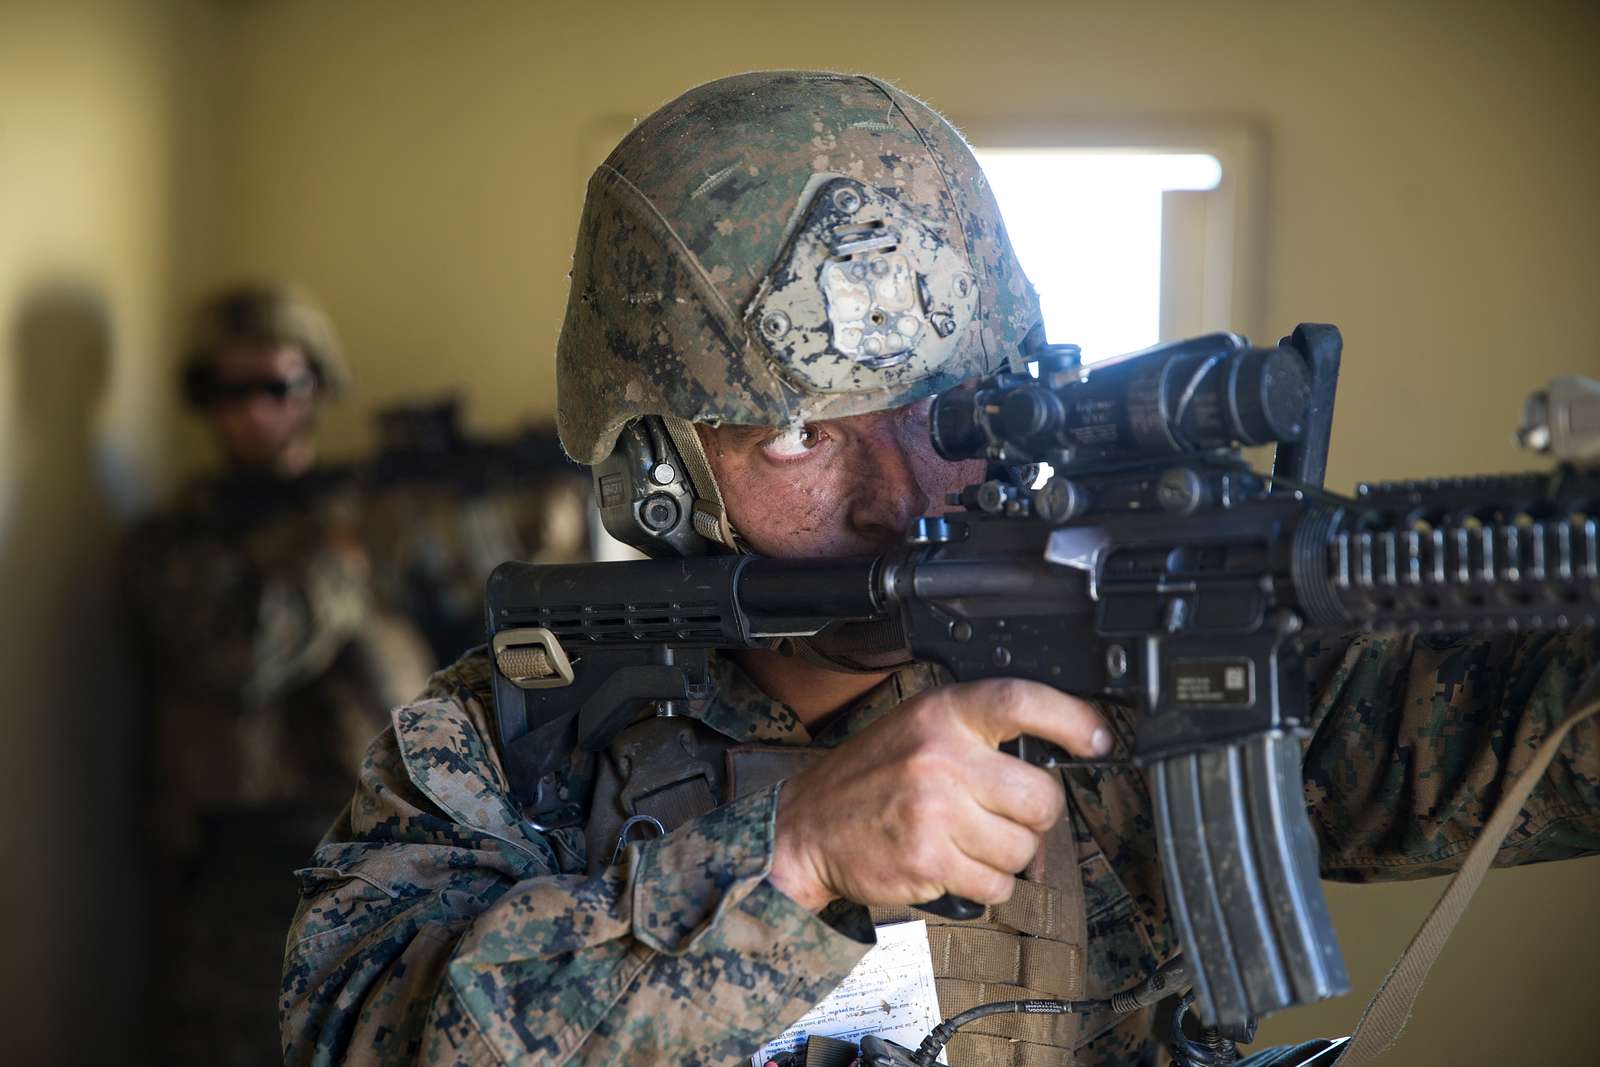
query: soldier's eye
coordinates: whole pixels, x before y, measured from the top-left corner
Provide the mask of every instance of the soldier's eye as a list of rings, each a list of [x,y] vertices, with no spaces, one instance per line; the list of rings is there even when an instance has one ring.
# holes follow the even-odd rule
[[[823,435],[819,429],[808,424],[792,424],[761,443],[761,450],[770,458],[782,460],[800,457],[817,447],[823,441]]]

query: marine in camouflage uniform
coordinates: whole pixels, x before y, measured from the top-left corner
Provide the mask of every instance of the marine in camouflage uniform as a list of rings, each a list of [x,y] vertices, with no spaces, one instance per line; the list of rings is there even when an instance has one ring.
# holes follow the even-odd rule
[[[435,677],[421,701],[402,709],[369,753],[349,815],[301,873],[303,899],[284,960],[284,1037],[288,1063],[477,1064],[495,1063],[732,1064],[747,1058],[827,995],[870,947],[870,923],[858,908],[814,916],[768,883],[777,791],[748,795],[592,871],[582,828],[540,833],[521,817],[494,745],[488,659],[476,652]],[[1418,877],[1454,870],[1506,782],[1515,776],[1597,657],[1591,636],[1576,634],[1418,644],[1409,638],[1362,637],[1326,657],[1304,768],[1326,877],[1363,882]],[[1101,998],[1128,987],[1181,950],[1168,916],[1148,791],[1136,768],[1068,771],[1069,808],[1083,884],[1088,995]],[[1586,724],[1536,792],[1497,861],[1506,866],[1600,851],[1600,736]],[[926,668],[904,668],[815,737],[726,659],[716,659],[717,696],[687,713],[735,743],[833,746],[932,681]],[[1159,1063],[1148,1013],[1120,1017],[1006,1016],[965,1029],[949,1045],[953,1065],[976,1036],[999,1034],[1019,1062],[1074,1062],[1092,1067]],[[1021,976],[991,973],[938,981],[945,1012],[1013,994]],[[1034,1060],[1027,1045],[1074,1046],[1077,1059]],[[1119,713],[1112,720],[1126,745],[1133,723]]]
[[[675,720],[640,720],[599,755],[574,753],[558,793],[575,802],[576,817],[536,824],[509,789],[505,754],[495,747],[490,662],[480,650],[440,674],[371,747],[351,809],[301,872],[302,897],[285,956],[282,1015],[287,1062],[686,1064],[738,1064],[822,999],[871,947],[872,923],[901,916],[837,900],[816,914],[774,884],[783,785],[716,772],[716,751],[822,752],[821,766],[941,681],[926,665],[899,666],[822,722],[767,694],[733,656],[712,657],[714,692]],[[783,71],[728,79],[695,89],[639,125],[595,175],[581,228],[559,376],[563,441],[578,460],[601,462],[630,419],[660,417],[694,471],[707,459],[671,420],[757,425],[794,435],[796,425],[889,409],[998,366],[1037,322],[1037,310],[977,166],[956,133],[919,103],[874,80]],[[1306,751],[1305,786],[1328,877],[1371,881],[1447,872],[1597,659],[1593,635],[1573,633],[1486,639],[1363,637],[1313,653],[1315,734]],[[930,924],[942,1013],[1028,994],[1108,997],[1176,955],[1146,787],[1135,767],[1066,770],[1066,814],[1004,901],[970,924]],[[921,238],[906,254],[933,272],[910,359],[879,360],[864,344],[894,285],[858,301],[807,302],[790,264],[818,262],[792,237],[818,212],[865,209]],[[1113,1018],[1000,1016],[964,1029],[948,1047],[953,1064],[1158,1063],[1148,1013]],[[1505,865],[1600,851],[1600,739],[1592,722],[1575,732],[1498,856]],[[612,850],[619,815],[645,810],[636,764],[676,745],[717,784],[709,802],[677,806],[665,836]],[[729,549],[740,546],[729,505],[698,471],[695,531]],[[1126,710],[1103,708],[1123,755],[1134,733]],[[980,297],[962,305],[962,274]]]
[[[346,472],[318,467],[310,438],[315,407],[345,381],[332,333],[320,311],[305,296],[276,287],[249,286],[222,293],[200,311],[184,380],[191,400],[204,409],[230,463],[226,473],[190,485],[172,508],[135,529],[126,550],[126,568],[132,612],[144,650],[154,719],[148,756],[154,844],[155,994],[149,1012],[152,1059],[165,1063],[267,1064],[279,1062],[271,1007],[282,951],[282,928],[294,908],[294,889],[283,868],[298,863],[345,804],[362,753],[395,704],[413,695],[434,661],[412,627],[375,609],[368,555],[362,547],[359,484]]]

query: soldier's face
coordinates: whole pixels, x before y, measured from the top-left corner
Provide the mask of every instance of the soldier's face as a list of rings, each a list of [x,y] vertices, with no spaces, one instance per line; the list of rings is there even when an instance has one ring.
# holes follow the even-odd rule
[[[897,543],[914,517],[946,510],[945,495],[982,479],[986,465],[981,460],[952,463],[936,455],[928,436],[929,399],[898,409],[780,429],[740,426],[698,427],[734,526],[756,552],[777,557],[806,557],[874,553]]]
[[[282,346],[274,348],[232,348],[220,352],[212,365],[213,397],[209,405],[213,424],[221,446],[235,464],[253,470],[291,475],[309,446],[315,410],[315,378],[305,353],[296,346]]]

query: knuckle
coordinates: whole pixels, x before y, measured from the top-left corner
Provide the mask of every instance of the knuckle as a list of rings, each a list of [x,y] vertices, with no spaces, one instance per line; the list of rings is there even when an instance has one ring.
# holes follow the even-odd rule
[[[1032,690],[1030,683],[1020,679],[1011,678],[993,679],[989,699],[1002,708],[1013,709],[1020,707],[1028,700]]]
[[[922,827],[940,822],[943,818],[944,795],[925,773],[916,773],[904,790],[897,806],[900,813],[900,823],[919,833]]]
[[[1020,821],[1031,830],[1042,832],[1054,826],[1060,815],[1061,807],[1058,792],[1046,786],[1029,790],[1024,796]]]
[[[992,905],[1000,904],[1010,899],[1014,889],[1015,879],[1010,875],[996,871],[986,871],[979,880],[977,893],[974,898],[981,903]]]
[[[1029,831],[1025,831],[1010,842],[1003,866],[1006,870],[1017,871],[1027,866],[1037,852],[1040,840],[1039,835]]]
[[[895,794],[888,804],[889,824],[898,834],[919,835],[925,825],[942,818],[944,800],[930,782],[922,778],[915,778]]]
[[[901,773],[909,779],[906,787],[921,801],[937,799],[945,795],[955,770],[943,747],[933,740],[919,745],[906,755],[901,765]]]
[[[940,843],[926,835],[915,835],[903,843],[902,863],[906,872],[916,880],[938,882],[944,863],[944,849]]]
[[[916,776],[936,769],[937,755],[936,743],[933,739],[919,736],[913,738],[910,746],[901,753],[897,763],[897,768],[900,773],[912,777],[915,783]]]
[[[914,741],[925,742],[937,737],[942,731],[943,725],[950,717],[949,698],[935,690],[927,699],[919,700],[907,708],[903,729]]]
[[[1047,830],[1059,820],[1065,805],[1064,789],[1052,772],[1013,761],[1010,775],[1005,785],[1006,813],[1012,820],[1035,830]]]
[[[1048,829],[1056,824],[1063,815],[1065,807],[1065,793],[1061,784],[1046,772],[1040,772],[1043,779],[1037,789],[1031,791],[1031,795],[1038,806],[1035,812],[1036,824],[1042,829]]]

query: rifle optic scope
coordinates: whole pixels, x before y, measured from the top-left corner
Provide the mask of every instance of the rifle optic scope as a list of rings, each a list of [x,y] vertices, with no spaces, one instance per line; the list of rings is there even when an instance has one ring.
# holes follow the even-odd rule
[[[941,393],[933,404],[931,434],[938,453],[950,460],[981,458],[1011,462],[1048,461],[1059,469],[1154,459],[1221,448],[1299,441],[1304,432],[1312,381],[1303,357],[1290,347],[1255,348],[1233,333],[1218,333],[1166,344],[1083,367],[1072,360],[1040,359],[1039,377],[1009,371]]]

